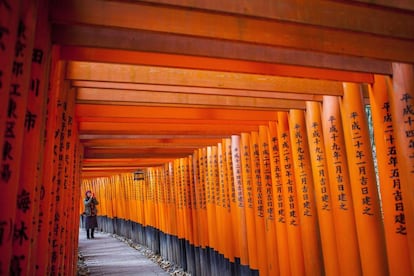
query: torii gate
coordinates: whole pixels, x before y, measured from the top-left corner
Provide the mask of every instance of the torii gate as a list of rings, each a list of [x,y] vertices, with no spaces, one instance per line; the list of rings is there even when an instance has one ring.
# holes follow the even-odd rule
[[[2,0],[0,5],[0,141],[2,156],[0,167],[0,274],[73,274],[75,270],[81,188],[92,187],[101,199],[101,219],[107,231],[110,222],[136,224],[141,240],[199,276],[235,271],[265,275],[311,274],[344,275],[411,275],[414,270],[414,193],[411,181],[414,170],[413,120],[414,74],[414,5],[406,1],[376,1],[315,1],[311,3],[264,1],[247,2],[156,0],[129,1],[75,0],[56,1]],[[370,103],[377,155],[373,157],[365,108]],[[138,167],[145,172],[145,180],[133,180],[133,173]],[[161,243],[153,244],[147,239],[157,236]],[[172,254],[172,248],[182,249]]]

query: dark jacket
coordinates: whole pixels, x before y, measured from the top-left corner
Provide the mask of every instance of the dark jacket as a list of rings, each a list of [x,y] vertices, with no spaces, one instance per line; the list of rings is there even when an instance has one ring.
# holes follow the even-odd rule
[[[96,216],[98,211],[96,207],[99,203],[97,199],[94,197],[92,197],[88,198],[88,197],[84,199],[85,210],[84,214],[87,216]]]

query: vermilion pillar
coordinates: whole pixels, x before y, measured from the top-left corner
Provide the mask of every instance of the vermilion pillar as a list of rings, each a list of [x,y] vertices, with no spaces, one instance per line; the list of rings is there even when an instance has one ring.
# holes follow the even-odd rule
[[[393,126],[395,130],[395,140],[397,152],[397,156],[400,167],[399,173],[401,189],[403,196],[404,208],[407,231],[408,243],[410,254],[411,270],[414,271],[414,186],[412,185],[414,177],[414,69],[412,64],[393,63],[393,89],[388,89],[390,104],[390,110],[393,120]]]
[[[393,88],[386,83],[391,83],[390,77],[376,75],[374,84],[369,87],[369,94],[372,113],[372,118],[374,129],[374,133],[379,180],[381,195],[381,203],[383,212],[386,243],[390,275],[412,275],[409,250],[403,198],[406,196],[401,191],[400,165],[398,161],[394,130],[393,126],[390,102],[388,96],[388,90]]]
[[[341,110],[347,155],[355,214],[355,219],[363,274],[368,275],[388,275],[388,269],[385,246],[385,242],[376,181],[369,136],[368,126],[363,103],[362,95],[359,84],[349,83],[344,83],[344,95],[341,104]]]

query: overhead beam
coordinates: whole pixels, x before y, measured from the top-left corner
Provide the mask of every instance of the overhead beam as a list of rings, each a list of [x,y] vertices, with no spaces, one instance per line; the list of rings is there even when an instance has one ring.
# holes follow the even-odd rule
[[[120,104],[124,103],[133,104],[150,104],[178,106],[189,106],[235,108],[263,109],[270,110],[306,109],[304,99],[285,99],[281,97],[277,99],[265,98],[243,97],[220,95],[207,95],[183,93],[158,92],[144,91],[137,91],[113,89],[78,88],[76,98],[79,103],[93,102],[97,103],[104,102],[107,104]]]
[[[82,145],[86,148],[97,148],[101,147],[114,148],[165,148],[171,147],[180,148],[187,148],[189,147],[198,148],[206,146],[214,145],[222,141],[221,139],[215,138],[204,138],[200,137],[198,138],[169,138],[155,139],[157,138],[149,139],[81,139]]]
[[[370,5],[383,6],[383,7],[394,8],[405,10],[407,10],[414,11],[414,2],[410,0],[374,0],[376,1],[368,0],[353,0],[351,1],[363,3]]]
[[[71,83],[73,87],[82,88],[90,88],[113,89],[118,89],[142,91],[167,92],[196,94],[215,95],[240,96],[249,97],[271,98],[276,99],[282,98],[287,99],[314,100],[321,101],[323,96],[317,95],[294,93],[290,93],[270,91],[257,91],[253,90],[231,89],[213,88],[181,86],[160,85],[152,84],[130,83],[108,82],[84,81],[72,81]]]
[[[61,58],[65,60],[99,62],[128,64],[158,66],[191,69],[246,73],[293,77],[332,80],[348,82],[359,82],[372,83],[374,79],[373,74],[315,68],[300,66],[287,65],[239,60],[233,60],[220,58],[198,57],[186,55],[177,55],[161,53],[134,51],[94,48],[64,46],[61,49]]]
[[[178,148],[172,147],[167,149],[165,148],[157,148],[136,148],[135,149],[129,148],[122,149],[120,148],[85,148],[84,158],[119,158],[137,158],[135,157],[144,158],[156,158],[160,157],[165,158],[172,158],[174,159],[184,157],[192,153],[197,148]]]
[[[385,36],[414,39],[414,14],[390,9],[379,9],[378,6],[389,7],[414,11],[414,5],[413,1],[407,0],[392,1],[388,0],[354,0],[354,2],[365,3],[369,5],[362,5],[348,1],[323,1],[319,0],[307,1],[279,1],[257,0],[253,1],[245,0],[240,1],[202,0],[183,1],[181,0],[141,0],[141,2],[147,2],[153,4],[164,4],[196,9],[227,13],[264,18],[296,23],[368,33]]]
[[[150,5],[139,3],[104,1],[92,0],[86,1],[80,0],[52,1],[52,20],[59,23],[82,24],[98,25],[115,28],[123,28],[136,29],[211,38],[285,47],[313,51],[373,58],[410,63],[414,63],[414,42],[413,37],[406,39],[400,39],[350,31],[346,31],[301,24],[225,14],[164,6]],[[410,25],[413,19],[403,23]]]
[[[238,120],[242,121],[251,120],[277,120],[277,114],[275,111],[258,110],[222,109],[214,108],[198,108],[176,107],[160,107],[138,106],[120,106],[96,104],[77,104],[75,113],[77,117],[114,117],[125,118],[135,116],[135,118],[150,119],[168,119],[205,120]],[[137,138],[142,136],[130,136],[130,138]]]
[[[228,136],[241,133],[245,131],[257,131],[257,126],[221,125],[209,126],[209,129],[205,125],[179,124],[181,125],[162,124],[154,125],[146,123],[115,123],[79,122],[79,131],[84,134],[136,134],[161,134],[184,135],[188,134],[193,135],[195,134],[200,135],[204,134]]]
[[[117,167],[135,167],[135,168],[151,166],[160,165],[174,160],[174,158],[125,158],[121,159],[117,158],[105,159],[91,159],[85,158],[83,161],[83,168],[93,168],[112,167],[116,168]]]
[[[66,78],[73,80],[106,81],[113,82],[121,82],[187,86],[220,88],[280,92],[323,95],[343,95],[343,90],[341,82],[297,78],[250,74],[183,69],[132,65],[118,65],[103,63],[75,62],[68,62]]]
[[[103,48],[120,49],[132,51],[149,52],[214,58],[223,59],[229,59],[255,62],[279,64],[329,69],[352,72],[364,72],[391,75],[392,71],[390,62],[373,59],[331,54],[279,47],[207,38],[176,35],[168,33],[150,32],[141,30],[123,29],[115,29],[98,26],[78,25],[66,25],[54,24],[52,30],[52,38],[54,42],[61,45],[82,46],[89,48]],[[65,59],[78,60],[85,57],[75,56],[81,53],[70,51],[71,47],[63,46],[61,56]]]

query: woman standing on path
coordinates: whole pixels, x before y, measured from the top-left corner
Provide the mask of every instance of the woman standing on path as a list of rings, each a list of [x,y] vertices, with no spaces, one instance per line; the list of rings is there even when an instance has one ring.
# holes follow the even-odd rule
[[[98,227],[97,223],[97,219],[96,214],[97,216],[97,210],[96,205],[100,204],[99,203],[92,192],[88,190],[85,195],[86,195],[84,202],[85,208],[85,213],[84,211],[85,217],[85,226],[87,235],[87,239],[94,238],[94,229]]]

